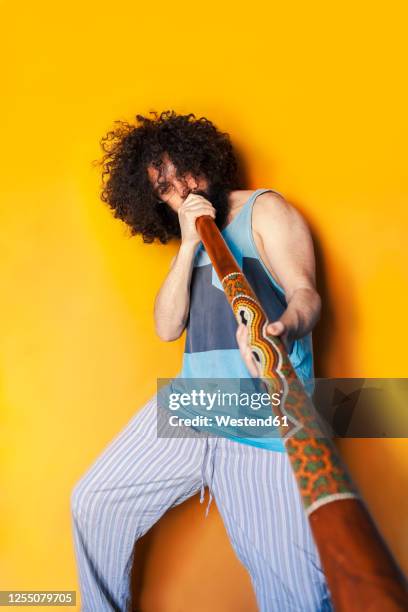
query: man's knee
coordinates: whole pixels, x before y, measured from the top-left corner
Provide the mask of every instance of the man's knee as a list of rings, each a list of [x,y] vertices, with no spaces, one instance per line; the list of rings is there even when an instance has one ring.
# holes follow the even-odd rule
[[[76,522],[81,525],[93,525],[105,518],[107,521],[111,515],[119,512],[123,512],[127,507],[135,522],[139,516],[141,498],[133,491],[131,495],[126,495],[125,489],[128,487],[132,491],[131,485],[124,482],[108,480],[98,471],[94,468],[90,468],[74,485],[71,491],[70,498],[70,502],[71,514]]]
[[[70,496],[70,501],[71,513],[76,520],[83,520],[87,517],[92,516],[99,511],[104,503],[104,497],[108,494],[109,488],[107,487],[106,478],[101,467],[100,461],[96,461],[86,470],[72,488]]]

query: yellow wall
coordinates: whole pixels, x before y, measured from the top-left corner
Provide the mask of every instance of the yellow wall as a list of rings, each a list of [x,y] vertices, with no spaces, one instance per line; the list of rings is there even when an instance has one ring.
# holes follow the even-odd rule
[[[0,589],[77,589],[69,516],[69,494],[74,483],[113,436],[154,392],[156,377],[176,374],[183,343],[163,344],[154,335],[151,313],[154,296],[174,253],[174,247],[149,246],[127,238],[125,229],[98,200],[99,175],[89,162],[99,155],[98,140],[116,119],[131,119],[134,114],[164,108],[207,115],[231,134],[246,163],[249,187],[269,186],[280,190],[302,210],[313,228],[320,255],[321,285],[327,308],[317,339],[319,374],[338,376],[406,376],[407,248],[406,116],[404,2],[328,4],[324,2],[245,4],[162,2],[72,2],[64,4],[43,1],[2,5],[4,29],[2,33],[1,160],[1,304],[2,336],[1,361],[2,497],[0,523]],[[204,524],[202,507],[195,501],[176,511],[156,530],[144,596],[147,611],[254,610],[248,578],[232,554],[215,510]],[[408,509],[407,505],[408,447],[405,441],[342,442],[344,454],[399,561],[408,570]],[[166,553],[166,572],[156,570],[164,564],[159,543],[172,542],[173,554]],[[217,547],[216,565],[210,559]]]

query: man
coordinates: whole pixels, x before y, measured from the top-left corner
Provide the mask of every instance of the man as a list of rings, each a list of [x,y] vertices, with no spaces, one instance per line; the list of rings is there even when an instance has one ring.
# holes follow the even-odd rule
[[[257,364],[248,345],[245,325],[237,325],[195,228],[196,219],[203,214],[213,217],[265,309],[269,320],[269,332],[282,337],[299,378],[306,383],[313,375],[311,331],[319,317],[320,300],[315,288],[315,267],[311,235],[300,213],[280,194],[269,189],[240,190],[236,161],[229,137],[204,118],[167,112],[149,118],[138,116],[136,126],[123,122],[103,139],[103,199],[130,228],[147,242],[180,238],[180,247],[155,301],[154,316],[157,333],[165,342],[174,340],[187,330],[181,378],[241,378],[258,376]],[[72,494],[73,524],[84,611],[126,610],[129,602],[129,581],[134,543],[169,509],[200,491],[203,502],[205,484],[210,488],[210,501],[214,495],[233,547],[250,574],[261,612],[331,610],[330,598],[318,556],[285,449],[280,439],[224,435],[213,437],[175,435],[164,439],[157,436],[157,399],[155,395],[110,444],[76,486]]]

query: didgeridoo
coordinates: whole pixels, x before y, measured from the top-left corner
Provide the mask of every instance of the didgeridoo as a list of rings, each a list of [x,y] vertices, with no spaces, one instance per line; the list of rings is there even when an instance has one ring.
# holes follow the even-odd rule
[[[197,230],[238,322],[244,322],[248,329],[248,341],[261,369],[261,378],[266,379],[272,393],[281,392],[280,406],[273,408],[279,416],[286,415],[289,426],[279,426],[280,433],[292,466],[318,551],[336,612],[395,612],[408,611],[408,591],[406,581],[382,538],[349,475],[332,440],[325,432],[317,412],[293,368],[281,339],[266,333],[267,318],[255,294],[233,256],[212,218],[206,215],[198,218],[196,222]]]

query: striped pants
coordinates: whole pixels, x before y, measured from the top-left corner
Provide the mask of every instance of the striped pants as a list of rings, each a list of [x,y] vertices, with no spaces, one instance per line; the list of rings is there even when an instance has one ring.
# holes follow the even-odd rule
[[[177,437],[166,439],[157,437],[156,420],[157,407],[154,396],[112,441],[74,488],[71,496],[73,531],[81,592],[83,612],[126,611],[129,605],[130,575],[134,543],[150,529],[168,509],[181,503],[201,490],[202,499],[206,485],[215,499],[234,550],[250,574],[260,612],[326,612],[332,610],[327,586],[320,565],[320,561],[286,453],[261,449],[224,438],[196,436],[191,438]]]

